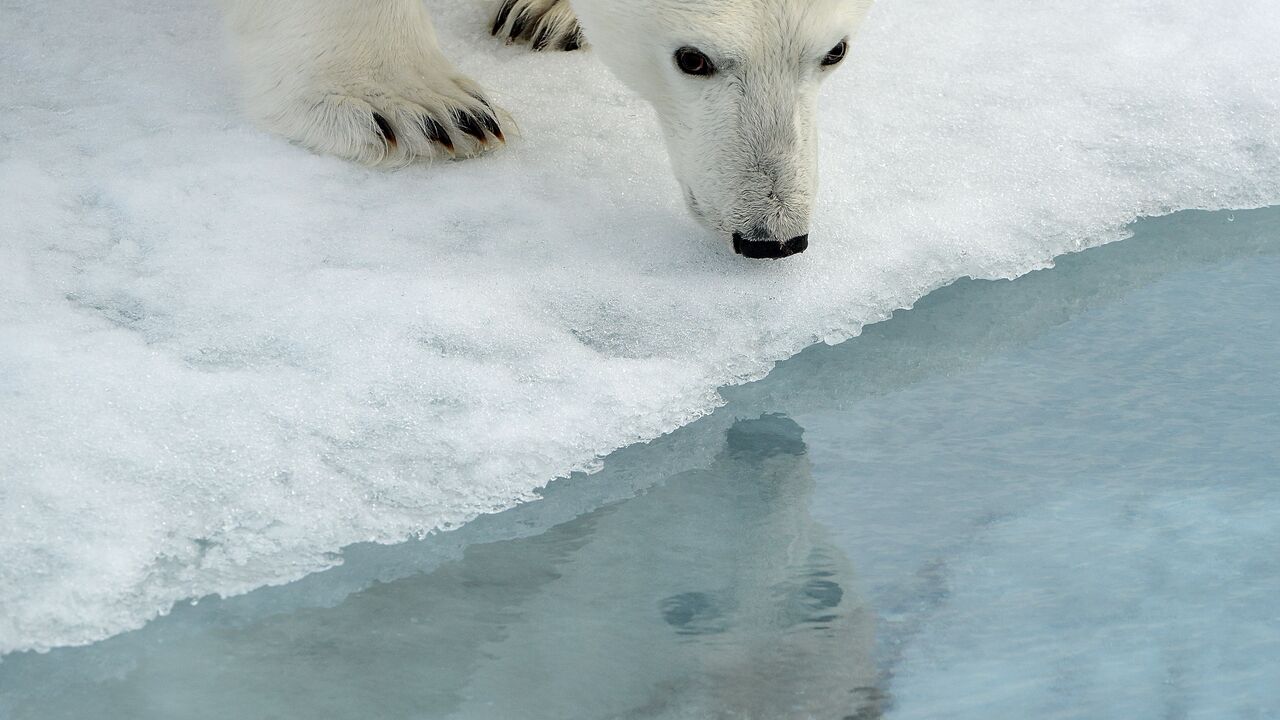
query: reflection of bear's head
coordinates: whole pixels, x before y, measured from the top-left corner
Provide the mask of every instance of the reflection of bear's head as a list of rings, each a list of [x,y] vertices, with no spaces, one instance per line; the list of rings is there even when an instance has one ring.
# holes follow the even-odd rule
[[[783,257],[805,249],[817,178],[815,110],[818,85],[844,60],[850,41],[870,5],[870,0],[679,0],[573,0],[573,6],[597,53],[616,74],[655,107],[673,166],[691,212],[706,226],[734,239],[735,250],[750,257]]]
[[[671,479],[662,490],[685,494],[687,516],[681,521],[701,538],[701,554],[714,556],[713,562],[695,562],[695,576],[684,580],[701,589],[670,596],[662,606],[668,622],[682,633],[702,616],[724,618],[706,627],[720,635],[691,642],[681,649],[699,657],[702,688],[688,698],[702,718],[879,717],[879,694],[872,657],[872,616],[857,593],[848,560],[810,516],[809,505],[814,486],[801,426],[783,415],[766,415],[754,420],[739,420],[727,432],[725,448],[710,468]]]
[[[674,475],[635,498],[607,506],[535,538],[510,545],[561,552],[556,558],[503,559],[498,566],[542,567],[545,584],[518,605],[519,623],[507,626],[505,641],[486,650],[496,660],[484,663],[470,684],[519,704],[521,717],[768,718],[876,717],[878,710],[870,612],[858,596],[848,561],[808,513],[813,484],[802,427],[782,415],[736,422],[728,432],[724,448],[707,467]],[[473,567],[471,577],[490,576],[492,572]],[[529,667],[545,665],[545,673],[530,674]]]
[[[469,694],[479,702],[452,717],[591,718],[870,718],[879,716],[870,611],[861,601],[847,559],[808,513],[814,485],[801,426],[782,415],[739,421],[727,432],[725,445],[708,466],[672,476],[633,498],[607,506],[532,538],[470,549],[459,574],[502,605],[501,639],[487,643],[468,681]],[[440,617],[458,612],[457,604]]]

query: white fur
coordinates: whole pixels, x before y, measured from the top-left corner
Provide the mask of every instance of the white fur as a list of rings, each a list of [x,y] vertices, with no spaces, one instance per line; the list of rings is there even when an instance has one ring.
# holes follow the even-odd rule
[[[821,60],[840,40],[852,37],[871,3],[865,0],[573,0],[581,22],[597,53],[616,75],[654,106],[665,136],[673,166],[694,214],[710,227],[721,232],[783,240],[806,233],[816,187],[815,101],[819,83],[832,69],[822,69]],[[671,54],[681,46],[693,46],[709,56],[720,70],[712,77],[691,77],[678,72]]]
[[[573,0],[572,11],[566,0],[509,0],[494,29],[496,34],[562,47],[583,30],[607,66],[656,109],[676,175],[692,212],[711,229],[756,240],[784,240],[807,233],[816,185],[815,103],[818,84],[833,68],[823,68],[820,61],[837,42],[852,37],[872,0]],[[248,111],[266,127],[311,148],[372,164],[406,162],[416,157],[475,154],[497,143],[503,113],[485,102],[480,87],[458,73],[441,53],[422,0],[223,0],[244,73]],[[688,45],[710,56],[718,71],[711,78],[681,74],[674,61],[675,51]],[[440,128],[447,132],[448,143],[440,143]]]
[[[461,118],[491,114],[478,85],[459,73],[440,51],[432,24],[420,0],[222,0],[245,78],[245,100],[249,113],[265,127],[310,148],[369,164],[402,163],[417,157],[476,154],[495,138],[486,131],[484,144],[464,131]],[[433,120],[446,130],[455,150],[429,139],[424,119]],[[394,143],[377,126],[375,112],[393,128]]]

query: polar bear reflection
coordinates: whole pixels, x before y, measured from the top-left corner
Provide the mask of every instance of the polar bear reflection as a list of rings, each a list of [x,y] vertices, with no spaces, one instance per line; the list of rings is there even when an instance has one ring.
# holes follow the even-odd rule
[[[465,689],[457,688],[447,716],[471,718],[878,718],[870,612],[855,593],[847,560],[809,516],[808,504],[813,485],[800,426],[780,415],[736,423],[728,433],[726,446],[711,467],[674,476],[641,496],[603,508],[533,538],[470,548],[464,560],[421,578],[398,583],[393,592],[419,595],[413,603],[429,611],[422,624],[453,623],[458,617],[469,617],[468,627],[454,625],[447,644],[456,649],[469,645]]]

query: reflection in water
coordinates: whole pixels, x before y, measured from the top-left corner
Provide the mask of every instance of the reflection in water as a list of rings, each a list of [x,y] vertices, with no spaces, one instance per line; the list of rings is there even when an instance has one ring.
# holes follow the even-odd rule
[[[97,717],[144,718],[512,718],[878,718],[870,611],[860,601],[848,561],[808,515],[813,483],[800,426],[782,415],[736,422],[726,433],[721,450],[707,466],[671,476],[636,497],[607,505],[532,537],[470,546],[460,560],[352,594],[335,607],[272,615],[239,626],[200,629],[192,637],[165,634],[163,622],[133,634],[132,664],[94,682],[61,683],[57,694],[10,697],[13,718]],[[37,671],[42,658],[30,656],[28,671]]]

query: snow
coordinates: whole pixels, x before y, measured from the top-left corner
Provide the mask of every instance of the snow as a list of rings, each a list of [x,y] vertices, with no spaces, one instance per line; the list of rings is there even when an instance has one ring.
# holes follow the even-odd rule
[[[236,113],[233,78],[212,9],[145,0],[96,5],[0,1],[0,653],[90,642],[142,624],[182,599],[282,583],[341,561],[340,548],[361,541],[391,542],[450,527],[528,499],[553,478],[592,467],[611,450],[670,431],[721,404],[717,388],[755,378],[808,344],[840,341],[957,277],[1012,277],[1049,264],[1056,255],[1121,238],[1132,219],[1182,208],[1252,207],[1280,203],[1280,4],[1128,0],[1038,4],[991,0],[940,6],[918,0],[886,0],[875,8],[850,61],[823,91],[823,187],[808,253],[781,263],[738,258],[686,217],[650,113],[610,78],[589,53],[536,55],[486,36],[487,3],[429,1],[449,54],[514,113],[522,131],[508,149],[484,159],[381,173],[310,154],[256,130]]]

